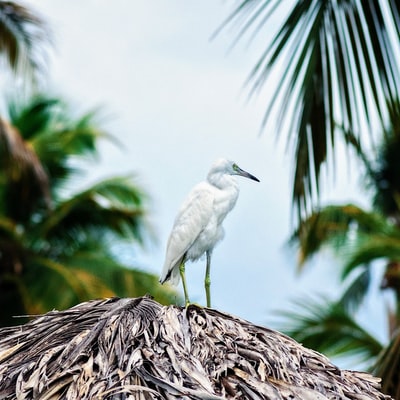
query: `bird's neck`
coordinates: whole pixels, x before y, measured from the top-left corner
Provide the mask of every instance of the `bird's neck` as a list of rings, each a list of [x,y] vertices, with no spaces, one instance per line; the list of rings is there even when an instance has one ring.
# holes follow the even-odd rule
[[[225,174],[213,174],[208,176],[208,183],[214,187],[219,190],[214,192],[214,197],[213,201],[217,219],[218,223],[222,223],[222,221],[225,217],[228,212],[233,208],[237,200],[239,192],[239,186],[237,181],[235,177],[231,175]]]
[[[212,185],[219,189],[223,190],[224,189],[230,188],[234,191],[238,189],[238,184],[236,179],[234,176],[227,174],[217,173],[213,173],[215,174],[209,174],[207,177],[207,181]]]

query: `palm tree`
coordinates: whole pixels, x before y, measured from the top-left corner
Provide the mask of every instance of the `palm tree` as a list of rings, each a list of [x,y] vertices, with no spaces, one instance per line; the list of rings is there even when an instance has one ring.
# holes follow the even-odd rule
[[[306,348],[279,332],[253,325],[248,322],[214,310],[191,305],[186,308],[161,305],[146,297],[131,299],[110,299],[87,302],[61,312],[50,312],[23,326],[0,329],[0,391],[3,399],[23,398],[27,399],[48,398],[78,399],[108,398],[131,399],[174,399],[178,398],[219,400],[224,399],[325,399],[352,400],[361,399],[390,400],[379,391],[379,380],[366,373],[339,369],[321,354]]]
[[[49,28],[43,19],[35,12],[17,3],[10,1],[0,1],[0,53],[14,72],[21,76],[35,81],[41,71],[45,68],[47,51],[51,41],[50,40]]]
[[[54,308],[63,309],[84,300],[99,297],[142,295],[150,291],[162,302],[174,302],[175,296],[167,289],[154,290],[157,285],[157,277],[137,270],[127,268],[117,259],[115,248],[128,241],[141,245],[149,236],[146,226],[145,194],[134,183],[131,177],[116,177],[100,181],[78,192],[72,191],[71,182],[83,173],[79,161],[96,153],[96,142],[107,134],[98,128],[96,113],[89,113],[76,119],[69,113],[67,105],[58,99],[35,97],[26,104],[11,103],[9,109],[9,123],[2,119],[0,125],[0,319],[3,325],[21,321],[10,320],[12,315],[38,314]]]
[[[319,302],[307,301],[301,313],[286,313],[293,319],[286,332],[307,345],[330,354],[361,354],[370,364],[376,364],[376,371],[384,378],[383,386],[395,398],[400,398],[400,377],[396,368],[400,355],[400,217],[400,161],[398,155],[400,151],[400,101],[396,102],[388,107],[390,119],[390,126],[383,134],[382,143],[373,162],[363,155],[369,189],[372,193],[372,210],[365,210],[353,204],[326,206],[316,211],[301,223],[294,235],[294,240],[299,246],[301,264],[308,260],[325,246],[334,248],[344,262],[342,269],[344,289],[338,299]],[[385,270],[380,287],[393,292],[395,300],[394,308],[388,311],[389,339],[391,343],[387,348],[361,327],[354,318],[355,312],[362,304],[373,281],[371,275],[377,261],[384,261]]]
[[[293,153],[294,167],[293,184],[293,204],[301,218],[311,212],[315,195],[319,194],[320,170],[334,154],[334,146],[339,140],[349,144],[355,140],[363,145],[376,121],[383,124],[388,115],[386,99],[391,103],[399,96],[400,82],[400,63],[398,57],[400,50],[400,4],[392,0],[374,0],[362,2],[344,0],[334,1],[294,1],[288,11],[288,3],[277,0],[242,0],[222,26],[234,25],[238,29],[237,40],[249,36],[262,36],[264,26],[274,26],[282,14],[286,16],[274,35],[267,34],[265,49],[250,74],[251,93],[260,91],[267,81],[269,92],[273,83],[267,80],[272,70],[279,68],[280,80],[275,90],[269,98],[262,126],[267,125],[276,110],[276,132],[287,137],[288,146]]]

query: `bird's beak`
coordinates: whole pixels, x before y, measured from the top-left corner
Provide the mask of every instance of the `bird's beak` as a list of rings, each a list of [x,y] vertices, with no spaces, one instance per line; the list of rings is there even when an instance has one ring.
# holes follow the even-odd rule
[[[255,181],[260,182],[260,180],[251,174],[245,171],[238,167],[237,168],[237,174],[243,177],[248,178]]]

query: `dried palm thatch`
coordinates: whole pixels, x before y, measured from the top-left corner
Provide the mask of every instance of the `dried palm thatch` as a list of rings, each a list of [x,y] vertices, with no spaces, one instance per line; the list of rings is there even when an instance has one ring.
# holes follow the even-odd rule
[[[378,379],[364,373],[340,370],[319,353],[305,348],[285,335],[214,310],[191,306],[186,309],[173,306],[163,306],[146,297],[134,299],[111,299],[86,302],[65,311],[52,311],[25,325],[0,330],[0,399],[7,399],[200,399],[389,399],[380,393]]]

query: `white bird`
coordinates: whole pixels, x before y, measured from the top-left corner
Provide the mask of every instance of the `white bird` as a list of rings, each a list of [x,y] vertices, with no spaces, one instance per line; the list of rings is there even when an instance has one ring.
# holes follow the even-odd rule
[[[211,254],[215,245],[224,237],[224,231],[222,225],[223,220],[235,205],[239,194],[239,185],[234,175],[242,176],[260,182],[256,177],[238,167],[237,163],[224,159],[219,159],[214,163],[209,172],[206,180],[196,185],[192,190],[182,205],[177,215],[168,241],[164,266],[160,279],[160,284],[170,280],[172,284],[177,285],[181,276],[185,298],[185,305],[189,305],[189,300],[185,277],[185,264],[186,260],[197,261],[205,252],[206,260],[205,288],[207,303],[207,307],[211,307],[210,292],[210,264]]]

